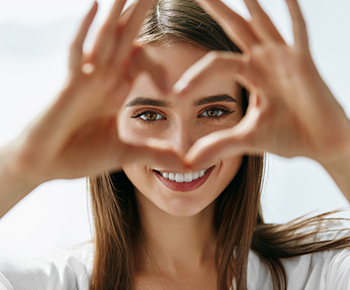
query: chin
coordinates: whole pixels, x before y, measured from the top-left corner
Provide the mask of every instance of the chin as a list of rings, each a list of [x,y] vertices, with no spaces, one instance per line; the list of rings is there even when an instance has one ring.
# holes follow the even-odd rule
[[[215,205],[213,201],[208,204],[209,203],[203,203],[203,201],[194,200],[189,198],[183,197],[185,198],[177,198],[174,200],[170,201],[166,204],[159,205],[158,207],[166,213],[172,216],[177,217],[192,217],[204,212],[208,211],[211,206]]]

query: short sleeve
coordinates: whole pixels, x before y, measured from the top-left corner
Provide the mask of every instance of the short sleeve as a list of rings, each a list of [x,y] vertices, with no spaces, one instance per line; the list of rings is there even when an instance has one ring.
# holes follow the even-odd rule
[[[350,249],[345,249],[337,252],[334,256],[330,263],[326,281],[327,284],[326,289],[341,290],[345,290],[350,289]]]
[[[2,273],[0,273],[0,290],[14,290],[11,284],[10,283]]]
[[[71,250],[65,249],[54,249],[40,253],[31,254],[19,257],[12,257],[0,258],[0,290],[84,290],[88,290],[89,286],[92,255],[90,248],[85,247],[82,249]]]

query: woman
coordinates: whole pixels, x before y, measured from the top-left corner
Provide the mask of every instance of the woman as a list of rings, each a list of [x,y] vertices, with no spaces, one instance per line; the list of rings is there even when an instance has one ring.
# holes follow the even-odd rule
[[[245,0],[253,19],[249,23],[217,0],[198,0],[199,4],[221,24],[225,32],[193,1],[158,0],[153,6],[152,0],[145,0],[129,7],[121,14],[125,1],[117,0],[98,36],[91,53],[83,56],[82,45],[97,8],[96,3],[84,20],[71,48],[69,77],[65,86],[53,104],[17,139],[0,151],[1,216],[35,187],[50,179],[89,176],[95,226],[94,255],[86,245],[83,250],[26,271],[16,271],[16,266],[2,266],[0,277],[5,289],[51,289],[173,289],[331,289],[346,289],[350,287],[350,255],[347,248],[350,243],[347,229],[332,232],[331,221],[324,216],[280,226],[264,224],[260,206],[260,196],[264,151],[288,157],[305,156],[316,160],[327,170],[349,201],[350,185],[347,177],[350,170],[350,122],[318,74],[310,55],[305,25],[296,0],[286,1],[293,20],[294,44],[288,47],[256,0]],[[93,255],[93,268],[90,272],[87,262]]]

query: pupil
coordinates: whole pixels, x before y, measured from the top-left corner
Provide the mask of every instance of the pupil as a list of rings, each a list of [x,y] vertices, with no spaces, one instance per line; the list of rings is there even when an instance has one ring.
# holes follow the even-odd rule
[[[152,121],[156,119],[156,114],[154,113],[147,113],[146,116],[147,119]]]
[[[217,110],[210,110],[209,112],[208,110],[208,115],[211,117],[213,117],[217,115]]]

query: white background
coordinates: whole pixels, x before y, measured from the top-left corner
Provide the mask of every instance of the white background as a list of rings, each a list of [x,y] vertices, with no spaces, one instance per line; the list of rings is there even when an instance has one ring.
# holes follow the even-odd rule
[[[93,2],[89,0],[13,0],[0,2],[0,146],[15,138],[30,120],[34,118],[53,98],[60,88],[65,78],[69,44],[81,19]],[[54,181],[41,185],[25,198],[0,220],[0,254],[17,253],[31,249],[41,249],[53,246],[68,246],[83,242],[91,238],[91,219],[85,179],[69,181]],[[285,159],[269,155],[269,163],[263,199],[264,214],[267,221],[281,223],[314,211],[318,213],[341,207],[348,207],[348,203],[330,178],[320,166],[313,161],[303,158]],[[348,113],[350,109],[350,17],[350,2],[346,0],[300,0],[309,30],[312,51],[317,67],[336,97]],[[288,42],[292,41],[289,15],[283,0],[265,0],[260,2],[266,9]],[[99,13],[87,43],[91,43],[94,34],[104,18],[111,4],[111,0],[101,0]],[[227,0],[226,2],[238,9],[244,15],[248,15],[240,0]]]

